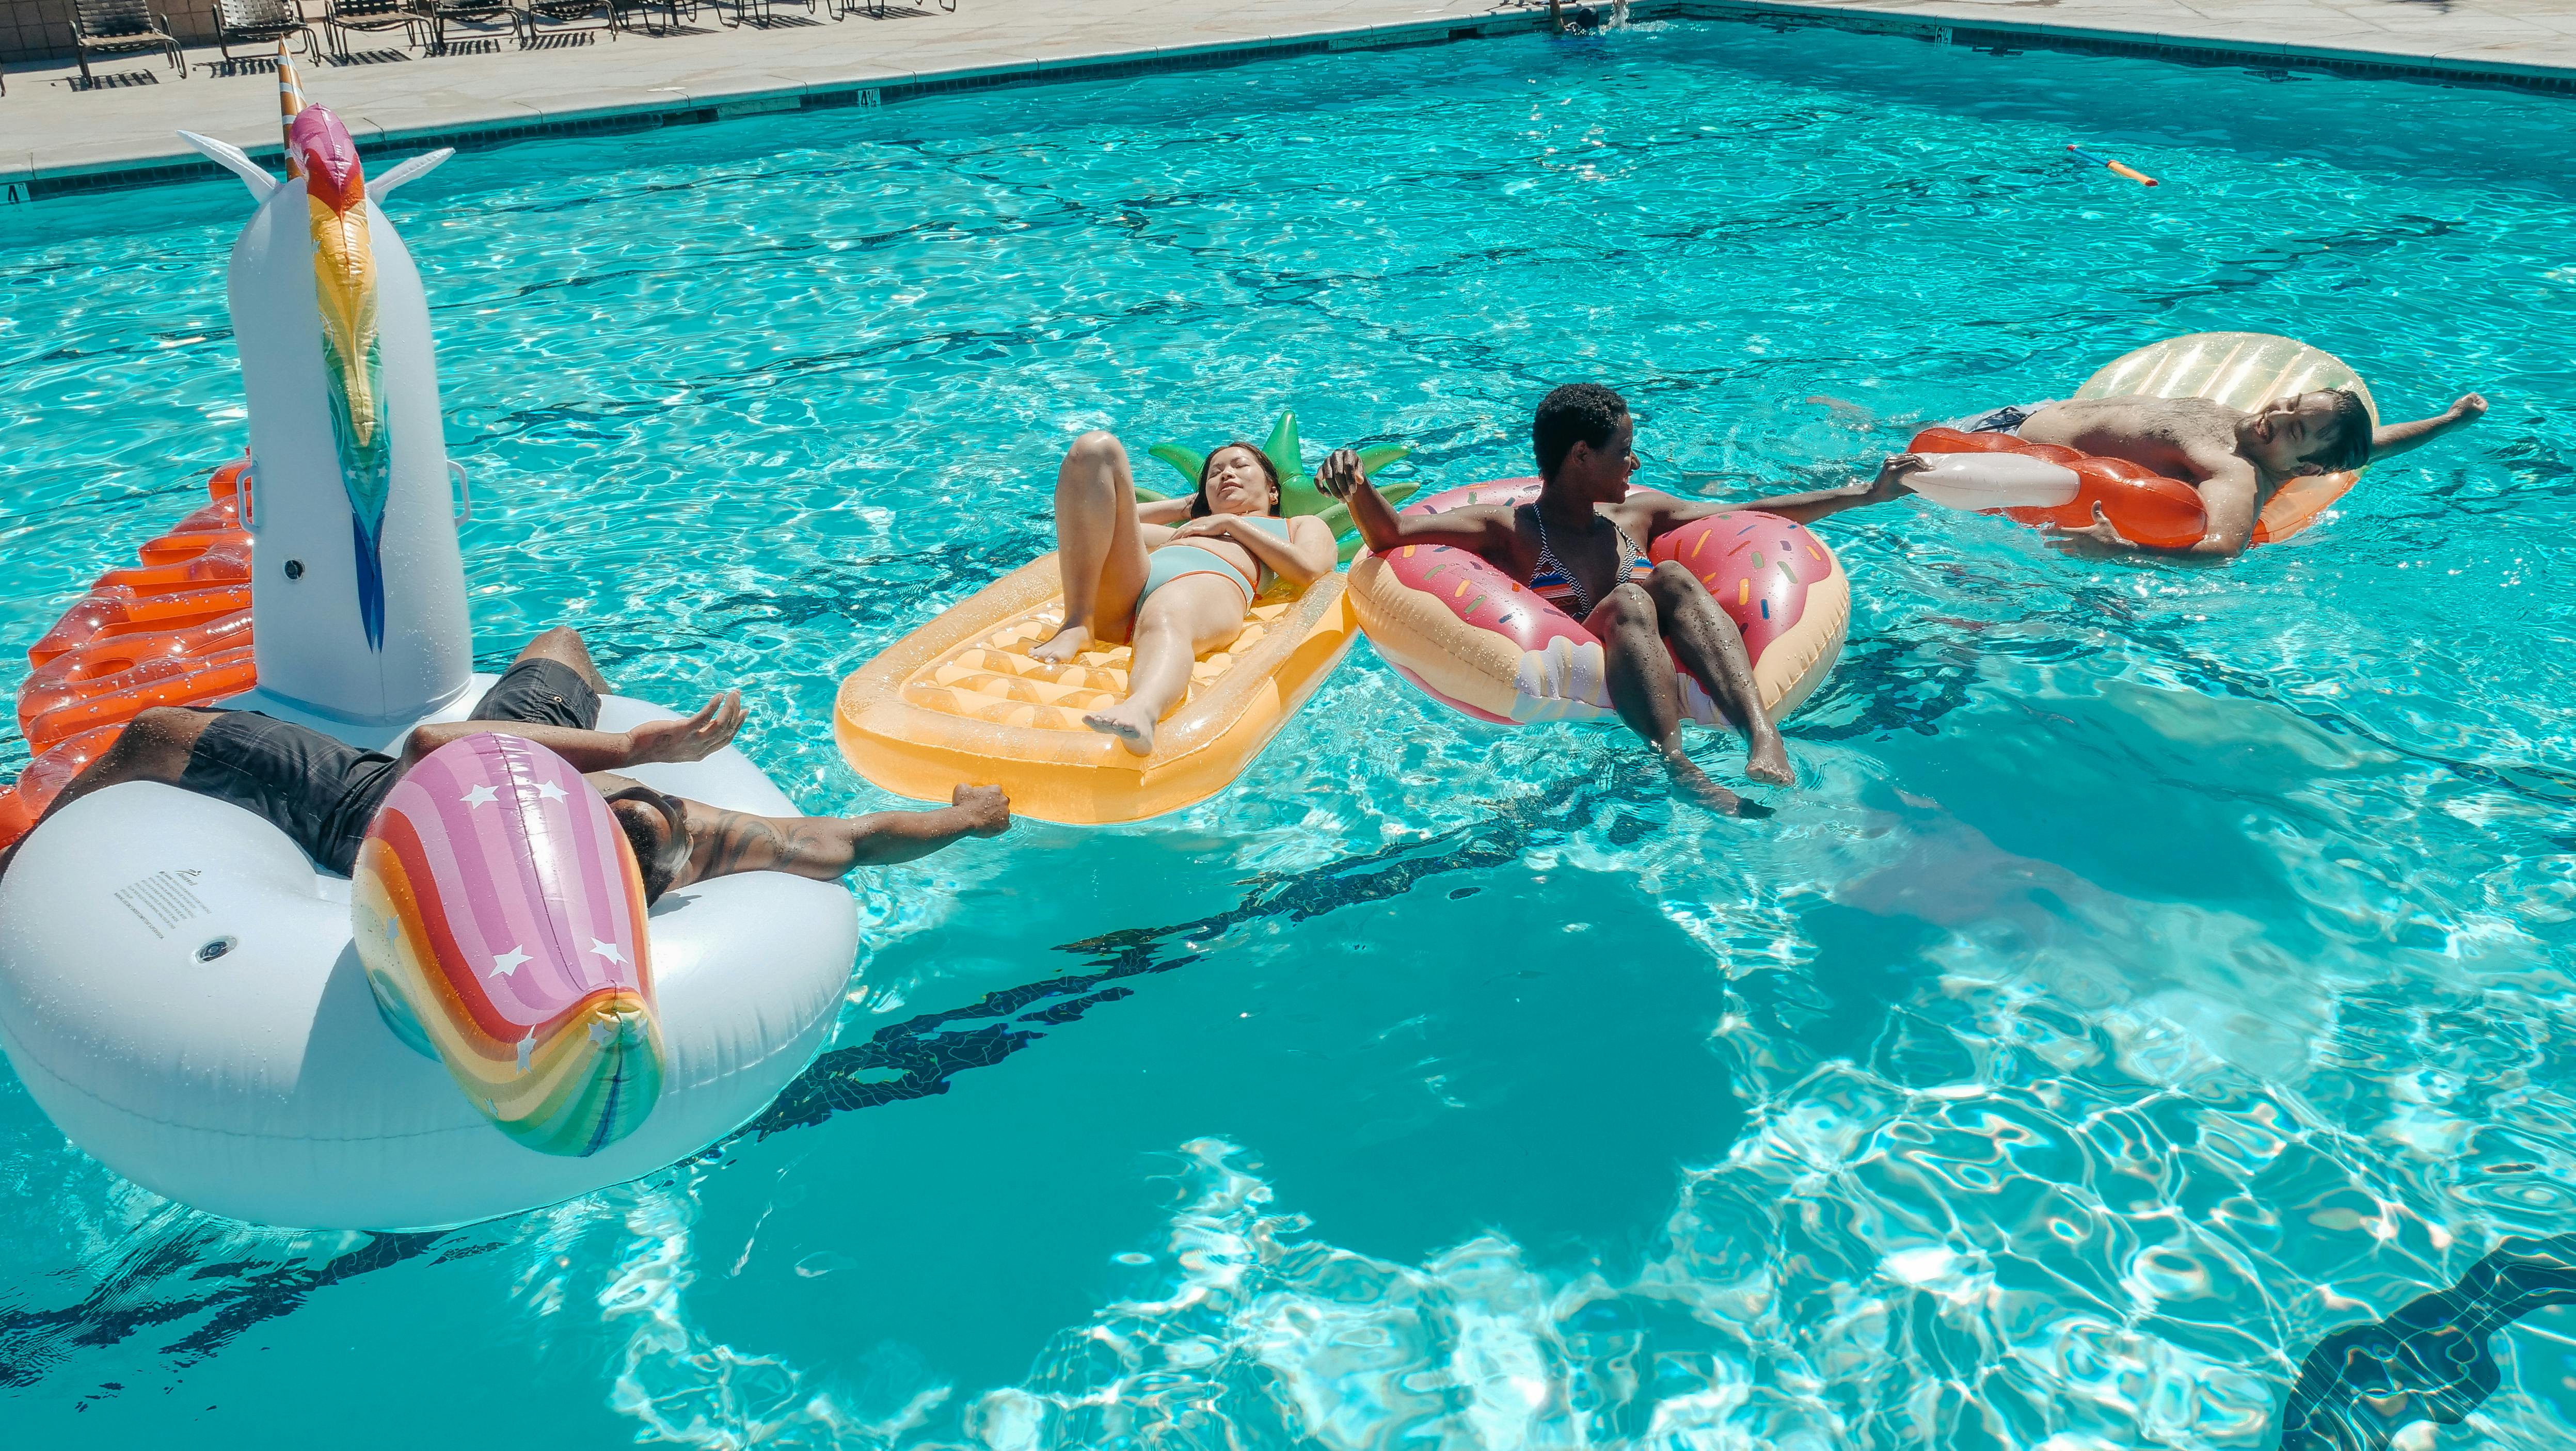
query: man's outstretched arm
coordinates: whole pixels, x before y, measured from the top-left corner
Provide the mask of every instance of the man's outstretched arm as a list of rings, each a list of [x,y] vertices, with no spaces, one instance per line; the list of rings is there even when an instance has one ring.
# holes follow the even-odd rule
[[[2444,434],[2474,422],[2488,411],[2488,401],[2480,394],[2472,393],[2463,396],[2442,414],[2429,418],[2382,426],[2374,431],[2370,461],[2376,462],[2408,451]]]
[[[617,771],[644,764],[691,762],[705,759],[730,742],[746,715],[738,691],[729,691],[715,697],[688,719],[648,721],[624,733],[512,721],[478,720],[425,724],[413,730],[405,745],[400,765],[405,772],[438,748],[476,734],[501,734],[525,739],[547,747],[582,772]]]
[[[1914,492],[1903,479],[1929,465],[1921,455],[1902,453],[1887,456],[1873,480],[1836,488],[1737,502],[1690,501],[1659,494],[1652,497],[1654,512],[1650,527],[1656,536],[1690,522],[1724,512],[1753,511],[1772,513],[1805,525],[1844,510],[1885,502]]]
[[[689,882],[746,872],[777,871],[823,880],[835,880],[858,866],[895,864],[925,856],[968,837],[1000,836],[1012,824],[1006,795],[996,786],[955,787],[951,806],[929,810],[883,812],[852,818],[812,817],[775,818],[725,810],[694,801],[683,801],[693,845]]]

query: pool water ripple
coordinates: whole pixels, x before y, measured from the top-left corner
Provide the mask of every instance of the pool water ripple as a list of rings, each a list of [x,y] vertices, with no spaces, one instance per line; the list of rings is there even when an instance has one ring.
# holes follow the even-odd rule
[[[0,1421],[33,1444],[297,1444],[361,1424],[385,1448],[477,1437],[712,1446],[1291,1446],[2259,1447],[2370,1421],[2346,1391],[2283,1419],[2310,1349],[2460,1281],[2498,1247],[2576,1234],[2570,951],[2576,949],[2576,560],[2565,333],[2576,290],[2564,102],[2537,96],[1926,45],[1896,38],[1674,23],[1575,44],[1528,39],[1328,57],[466,153],[391,208],[430,285],[452,452],[475,477],[466,556],[480,665],[551,623],[580,625],[622,685],[677,704],[743,684],[747,749],[812,811],[892,806],[842,765],[828,723],[841,676],[1048,544],[1052,463],[1083,427],[1203,447],[1296,409],[1308,447],[1404,441],[1409,477],[1436,484],[1527,472],[1527,410],[1553,382],[1598,377],[1636,403],[1649,483],[1726,496],[1842,483],[1936,417],[2065,391],[2119,351],[2202,328],[2292,332],[2354,361],[2394,417],[2482,389],[2497,405],[2479,427],[2382,466],[2317,530],[2223,568],[2070,556],[2002,522],[1900,505],[1823,525],[1856,583],[1851,645],[1789,734],[1800,782],[1762,823],[1719,823],[1671,802],[1635,749],[1597,727],[1489,731],[1433,707],[1361,646],[1229,793],[1115,832],[1039,826],[852,881],[867,936],[833,1040],[771,1112],[698,1161],[547,1211],[440,1235],[295,1235],[210,1221],[107,1176],[0,1082]],[[174,518],[245,431],[220,278],[246,199],[229,181],[18,208],[0,222],[3,644],[27,645],[115,554]],[[2559,1445],[2576,1419],[2564,1309],[2489,1331],[2498,1381],[2442,1448]],[[2164,179],[2150,192],[2064,159],[2091,142]],[[1741,751],[1703,735],[1694,754],[1729,775]]]

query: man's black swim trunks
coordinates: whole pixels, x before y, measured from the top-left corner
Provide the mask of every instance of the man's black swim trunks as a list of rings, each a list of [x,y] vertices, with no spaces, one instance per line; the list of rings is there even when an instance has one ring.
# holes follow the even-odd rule
[[[1945,426],[1961,432],[1971,433],[1992,432],[2018,436],[2021,428],[2032,416],[2061,400],[2047,399],[2036,402],[1982,411],[1953,420]]]
[[[350,871],[370,821],[398,779],[394,757],[349,746],[319,732],[255,712],[200,708],[215,716],[195,742],[180,783],[186,789],[240,806],[279,827],[325,869],[345,876]],[[469,719],[592,729],[599,715],[600,698],[571,668],[553,660],[537,659],[516,663],[484,696]]]

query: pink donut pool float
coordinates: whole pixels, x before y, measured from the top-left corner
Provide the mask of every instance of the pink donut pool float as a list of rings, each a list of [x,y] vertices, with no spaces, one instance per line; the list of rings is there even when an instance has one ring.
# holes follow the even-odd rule
[[[1348,596],[1371,643],[1403,675],[1435,698],[1478,719],[1507,724],[1616,717],[1606,688],[1604,643],[1584,625],[1471,552],[1444,546],[1406,546],[1386,556],[1365,554],[1351,571]],[[1843,643],[1850,615],[1849,581],[1829,546],[1803,526],[1775,515],[1738,510],[1693,522],[1654,541],[1648,553],[1657,562],[1678,562],[1698,577],[1743,632],[1766,713],[1776,720],[1800,705],[1829,674]],[[1487,481],[1438,493],[1407,506],[1404,515],[1429,514],[1469,505],[1518,505],[1536,500],[1537,478]],[[1684,704],[1691,718],[1707,726],[1724,722],[1702,687],[1684,673]]]

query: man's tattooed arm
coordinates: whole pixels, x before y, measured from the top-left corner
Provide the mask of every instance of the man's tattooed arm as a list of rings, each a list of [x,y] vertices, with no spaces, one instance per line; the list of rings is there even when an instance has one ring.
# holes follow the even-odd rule
[[[857,866],[890,864],[917,859],[967,836],[997,836],[1011,824],[1007,799],[998,788],[960,786],[948,807],[924,811],[875,813],[855,818],[807,817],[771,818],[684,801],[692,843],[691,882],[750,871],[781,871],[823,880],[835,880]]]

